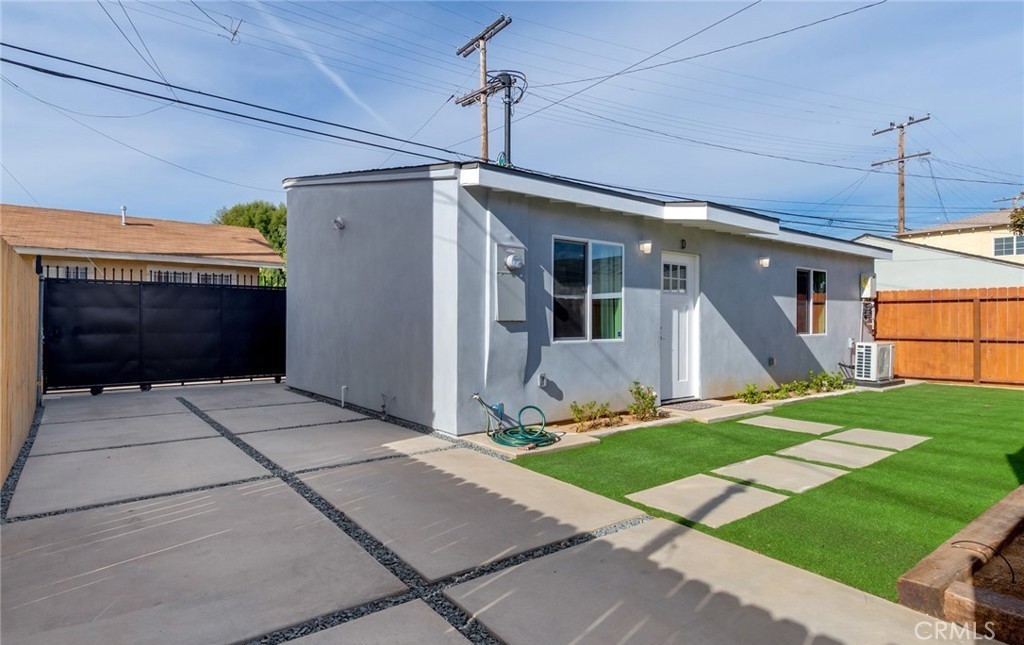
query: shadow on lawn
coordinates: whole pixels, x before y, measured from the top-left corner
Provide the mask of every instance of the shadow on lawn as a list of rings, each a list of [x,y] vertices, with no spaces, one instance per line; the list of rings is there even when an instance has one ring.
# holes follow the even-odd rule
[[[1015,473],[1020,484],[1024,484],[1024,445],[1023,447],[1015,453],[1009,454],[1007,455],[1007,459]]]

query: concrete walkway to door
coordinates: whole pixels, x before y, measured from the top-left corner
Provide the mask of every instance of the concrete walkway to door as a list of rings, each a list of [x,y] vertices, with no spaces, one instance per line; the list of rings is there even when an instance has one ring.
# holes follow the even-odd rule
[[[4,490],[2,538],[2,641],[16,643],[301,643],[664,643],[906,643],[936,632],[931,618],[678,525],[637,515],[637,510],[521,468],[455,440],[379,421],[268,382],[251,384],[157,388],[152,391],[49,397],[27,457],[19,460]]]

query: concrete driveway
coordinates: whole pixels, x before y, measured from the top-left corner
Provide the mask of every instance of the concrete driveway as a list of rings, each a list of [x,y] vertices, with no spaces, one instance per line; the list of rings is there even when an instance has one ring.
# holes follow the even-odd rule
[[[274,384],[254,383],[49,397],[27,458],[19,460],[3,491],[1,640],[6,643],[216,643],[297,641],[302,644],[507,642],[512,643],[905,643],[935,633],[933,620],[888,602],[677,525],[644,517],[635,509],[512,465],[469,444],[374,419]]]

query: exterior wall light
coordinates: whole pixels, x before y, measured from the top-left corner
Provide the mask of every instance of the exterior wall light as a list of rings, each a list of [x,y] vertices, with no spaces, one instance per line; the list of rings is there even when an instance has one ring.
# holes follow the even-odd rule
[[[334,218],[333,223],[334,228],[340,231],[345,228],[345,221],[342,217],[338,216],[339,217]]]
[[[759,257],[757,261],[759,266],[762,268],[768,268],[770,265],[770,257],[764,256]]]
[[[641,240],[638,245],[640,253],[647,255],[651,254],[653,249],[653,244],[652,240]]]

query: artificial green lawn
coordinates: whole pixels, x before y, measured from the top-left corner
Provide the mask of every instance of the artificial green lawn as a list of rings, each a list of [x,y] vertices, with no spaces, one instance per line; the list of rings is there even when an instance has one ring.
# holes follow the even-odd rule
[[[522,456],[515,463],[699,530],[882,597],[896,600],[896,579],[945,540],[1024,481],[1024,391],[925,384],[883,392],[860,392],[777,407],[776,416],[933,437],[929,440],[844,476],[716,530],[627,500],[624,495],[817,438],[813,436],[726,422],[707,425],[691,422],[631,431],[605,437],[600,444],[557,453]]]

